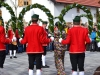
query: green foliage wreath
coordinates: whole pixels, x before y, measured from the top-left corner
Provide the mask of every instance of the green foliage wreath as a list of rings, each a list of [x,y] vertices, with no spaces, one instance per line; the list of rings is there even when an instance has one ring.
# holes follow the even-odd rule
[[[97,23],[97,29],[98,27],[97,36],[98,34],[97,38],[100,39],[100,18],[99,9],[97,7],[96,11]]]
[[[16,27],[16,18],[14,13],[12,9],[8,4],[1,1],[0,0],[0,5],[4,7],[8,10],[11,15],[12,25],[13,30],[15,31]]]
[[[89,31],[91,32],[92,31],[93,19],[92,15],[90,11],[91,10],[87,10],[89,9],[84,6],[76,3],[73,4],[69,5],[64,8],[61,12],[61,13],[58,17],[61,25],[64,25],[65,23],[64,16],[66,13],[67,12],[71,9],[76,7],[81,9],[88,14],[87,15],[87,16],[89,24]]]
[[[80,15],[80,17],[84,17],[88,18],[89,17],[85,14],[81,14],[83,15]]]
[[[28,7],[23,8],[20,14],[19,13],[19,17],[18,20],[19,18],[18,22],[18,26],[20,37],[22,35],[24,27],[23,23],[22,19],[23,21],[23,15],[24,17],[25,13],[31,9],[35,8],[39,8],[40,9],[44,11],[42,12],[45,12],[48,17],[49,23],[49,27],[52,33],[53,33],[54,28],[53,30],[54,25],[53,27],[54,24],[53,17],[49,9],[48,9],[43,5],[41,5],[37,3],[36,4],[30,5],[26,6]]]

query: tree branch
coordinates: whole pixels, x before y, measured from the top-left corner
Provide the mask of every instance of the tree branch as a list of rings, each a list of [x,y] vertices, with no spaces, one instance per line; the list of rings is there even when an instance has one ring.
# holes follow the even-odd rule
[[[18,8],[20,6],[17,5],[16,7]]]

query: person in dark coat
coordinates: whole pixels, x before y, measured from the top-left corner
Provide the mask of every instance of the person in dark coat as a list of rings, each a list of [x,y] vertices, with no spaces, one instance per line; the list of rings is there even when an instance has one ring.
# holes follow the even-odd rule
[[[44,51],[44,53],[42,55],[42,68],[49,68],[48,64],[47,66],[46,63],[46,56],[47,52],[46,47],[47,49],[48,44],[42,44]],[[47,25],[48,22],[46,21],[44,21],[42,25],[43,28],[45,32],[44,35],[47,36],[48,39],[48,33],[46,29]]]

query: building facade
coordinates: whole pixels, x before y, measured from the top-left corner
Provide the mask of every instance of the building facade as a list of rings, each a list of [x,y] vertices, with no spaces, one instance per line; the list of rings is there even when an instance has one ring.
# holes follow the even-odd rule
[[[58,0],[54,0],[57,2],[55,2],[51,0],[41,0],[43,1],[37,0],[6,0],[5,3],[6,3],[12,7],[13,11],[14,11],[16,16],[18,17],[20,12],[22,11],[22,9],[28,5],[34,4],[37,3],[43,5],[50,10],[52,15],[55,17],[59,16],[59,14],[60,14],[62,9],[67,5],[70,5],[67,3],[59,2],[59,0],[57,1]],[[26,22],[29,22],[31,19],[31,15],[35,14],[39,14],[40,18],[40,19],[48,21],[48,18],[46,14],[41,10],[37,8],[34,8],[25,13],[23,20],[24,18]],[[77,15],[86,14],[83,10],[75,8],[72,9],[65,13],[67,14],[64,16],[64,20],[67,22],[72,22],[74,17]],[[2,17],[5,23],[7,21],[11,18],[11,16],[8,10],[5,10],[7,9],[3,7],[1,8],[2,12]],[[98,7],[94,6],[85,6],[91,11],[93,18],[93,22],[96,22],[96,8]],[[88,22],[88,19],[84,17],[82,17],[82,21],[83,23]],[[17,9],[16,11],[15,7],[16,5]],[[56,19],[55,22],[59,20],[57,19]],[[61,0],[63,1],[65,0]]]

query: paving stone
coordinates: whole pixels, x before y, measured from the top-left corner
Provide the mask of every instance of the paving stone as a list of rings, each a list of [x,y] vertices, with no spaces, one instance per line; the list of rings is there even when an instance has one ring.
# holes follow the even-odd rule
[[[8,54],[6,57],[6,59],[4,65],[4,71],[6,74],[4,75],[28,75],[28,57],[26,53],[25,52],[21,54],[17,54],[17,57],[19,58],[14,59],[16,58],[10,59]],[[85,75],[93,75],[94,72],[97,67],[100,66],[100,52],[91,52],[87,51],[86,53],[85,62],[85,66],[84,64],[85,70]],[[56,75],[56,70],[54,60],[54,55],[53,51],[51,52],[47,52],[46,60],[46,64],[50,66],[50,68],[42,68],[42,75]],[[66,51],[65,56],[65,65],[64,63],[65,67],[65,70],[67,75],[71,75],[71,66],[70,62],[69,55],[68,51]],[[36,69],[34,69],[34,72],[36,72]]]

